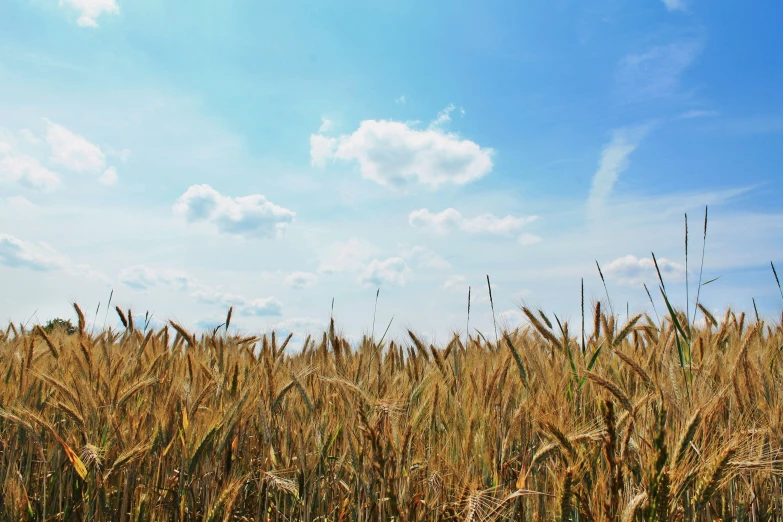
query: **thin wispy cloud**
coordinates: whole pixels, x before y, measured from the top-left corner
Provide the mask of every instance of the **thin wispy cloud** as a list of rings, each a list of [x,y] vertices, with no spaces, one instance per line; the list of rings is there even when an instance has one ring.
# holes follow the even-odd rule
[[[247,316],[279,316],[282,312],[282,305],[279,300],[273,297],[250,298],[243,295],[227,292],[215,287],[203,283],[193,278],[183,271],[168,269],[158,269],[144,265],[135,265],[122,270],[119,275],[120,282],[131,289],[145,292],[158,287],[163,287],[167,290],[184,293],[202,303],[219,306],[223,308],[235,307],[237,314]]]
[[[619,177],[630,166],[630,156],[651,129],[653,124],[619,129],[613,132],[611,141],[605,145],[602,151],[598,169],[594,175],[587,203],[588,217],[594,219],[600,215],[606,204]]]
[[[295,217],[295,212],[268,201],[265,196],[259,194],[237,197],[224,196],[209,185],[192,185],[177,201],[174,207],[174,212],[182,216],[190,223],[208,223],[221,233],[240,235],[249,238],[265,238],[278,237],[284,234],[285,230]]]
[[[309,272],[294,272],[285,277],[284,282],[289,287],[296,289],[303,289],[312,286],[317,280],[317,275]]]
[[[527,246],[531,246],[540,243],[544,239],[537,235],[530,233],[524,233],[519,236],[518,241],[521,245]]]
[[[693,39],[676,42],[664,45],[655,46],[643,51],[629,54],[620,60],[616,68],[615,79],[617,92],[622,100],[628,102],[640,102],[667,97],[677,94],[680,88],[682,76],[704,50],[704,42],[699,39]]]
[[[720,112],[713,110],[690,110],[683,113],[679,116],[679,119],[690,119],[709,118],[718,116]]]
[[[0,262],[5,266],[15,268],[25,268],[36,271],[50,271],[64,269],[69,263],[68,259],[51,246],[43,242],[35,243],[22,240],[9,234],[0,234]]]
[[[413,264],[422,269],[445,270],[451,268],[451,264],[436,252],[430,248],[419,246],[398,245],[400,256],[406,260],[409,264]]]
[[[333,129],[334,125],[334,121],[331,120],[326,118],[327,117],[322,117],[322,122],[320,127],[319,128],[318,132],[320,133],[324,133],[328,132]]]
[[[366,241],[355,238],[351,238],[344,242],[335,242],[326,249],[323,254],[323,260],[318,268],[318,272],[328,274],[360,271],[363,267],[365,262],[380,252],[378,248]]]
[[[443,285],[443,290],[458,291],[467,291],[468,286],[466,277],[462,275],[453,275],[447,279]]]
[[[194,280],[184,272],[170,269],[160,270],[144,265],[135,265],[124,269],[119,274],[119,281],[123,284],[133,289],[141,291],[145,291],[158,286],[164,286],[168,289],[179,291],[186,291],[193,288],[195,284]]]
[[[108,282],[108,278],[103,274],[95,270],[88,265],[73,262],[70,258],[45,242],[33,242],[20,239],[10,234],[1,233],[0,238],[0,265],[12,268],[20,268],[40,272],[62,272],[70,276],[84,277],[103,282]]]
[[[30,130],[25,128],[20,130],[19,134],[23,139],[29,143],[33,144],[37,144],[41,142],[41,139],[37,136]]]
[[[687,11],[687,5],[684,0],[662,0],[664,5],[668,11]]]
[[[430,123],[429,128],[432,129],[441,129],[444,125],[448,124],[451,120],[450,114],[455,110],[454,104],[449,104],[448,106],[438,113],[437,118]]]
[[[29,200],[23,196],[10,196],[12,197],[4,198],[0,199],[1,205],[6,205],[12,208],[16,211],[21,212],[28,212],[40,210],[40,207]]]

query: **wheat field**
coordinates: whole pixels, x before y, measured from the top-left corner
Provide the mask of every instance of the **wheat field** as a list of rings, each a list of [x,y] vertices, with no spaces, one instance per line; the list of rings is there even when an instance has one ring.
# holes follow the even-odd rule
[[[330,327],[321,337],[307,339],[302,350],[294,353],[277,336],[237,337],[222,329],[197,336],[174,323],[158,330],[135,328],[131,312],[117,309],[125,328],[90,333],[79,308],[77,330],[10,327],[0,335],[0,475],[2,520],[199,520],[352,521],[519,520],[629,521],[706,520],[783,520],[783,327],[729,311],[716,319],[702,306],[703,326],[690,326],[682,311],[658,320],[642,314],[626,320],[600,312],[600,304],[587,314],[587,336],[577,336],[542,312],[525,308],[529,326],[499,333],[498,340],[457,335],[445,346],[427,345],[411,331],[405,339],[381,342],[367,338],[354,349]]]

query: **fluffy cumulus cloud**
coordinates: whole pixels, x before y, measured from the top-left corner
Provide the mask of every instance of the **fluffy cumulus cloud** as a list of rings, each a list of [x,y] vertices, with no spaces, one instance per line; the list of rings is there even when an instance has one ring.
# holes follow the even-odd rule
[[[98,27],[98,18],[105,14],[118,14],[120,10],[115,0],[59,0],[59,5],[76,11],[79,16],[77,22],[79,26],[95,28]]]
[[[452,208],[448,208],[441,212],[434,213],[425,208],[411,212],[409,216],[409,224],[414,227],[431,231],[442,234],[458,231],[474,234],[513,235],[519,233],[523,227],[536,220],[538,216],[517,217],[509,215],[501,218],[490,214],[481,215],[471,218],[464,217],[459,211]]]
[[[313,134],[310,138],[310,144],[311,164],[318,167],[324,167],[329,159],[333,158],[338,142],[336,138],[329,137],[318,134]]]
[[[657,276],[654,264],[652,258],[638,258],[632,255],[628,255],[623,257],[615,259],[603,268],[603,272],[608,278],[616,280],[617,284],[627,286],[641,286],[646,282],[657,280]],[[671,261],[665,258],[658,258],[658,266],[665,281],[668,277],[669,279],[680,280],[684,277],[685,270],[683,265]]]
[[[411,273],[411,270],[405,261],[399,257],[391,257],[383,260],[374,259],[368,263],[359,277],[358,281],[365,286],[404,286]]]
[[[45,167],[35,157],[17,153],[11,145],[0,142],[0,182],[13,182],[25,187],[46,192],[52,191],[59,187],[61,183],[60,177],[55,173]]]
[[[284,278],[284,283],[288,286],[295,289],[302,289],[311,286],[316,282],[317,278],[316,274],[305,272],[293,272]]]
[[[170,290],[184,292],[193,298],[207,304],[220,306],[224,308],[233,307],[239,315],[250,316],[279,316],[282,312],[282,304],[274,297],[251,298],[241,295],[230,293],[204,284],[181,271],[166,269],[158,269],[143,265],[136,265],[122,270],[119,275],[120,282],[132,289],[146,291],[156,287],[163,287]]]
[[[45,138],[51,150],[52,156],[52,162],[77,172],[96,173],[104,172],[106,165],[106,157],[100,147],[81,136],[62,126],[45,119],[47,126]]]
[[[204,222],[214,225],[219,232],[239,235],[250,238],[268,238],[282,235],[295,216],[295,212],[269,202],[263,195],[258,194],[240,197],[224,196],[208,185],[192,185],[177,201],[174,207],[175,213],[183,216],[189,223]]]
[[[418,130],[403,122],[380,120],[365,120],[352,134],[334,138],[317,135],[311,135],[311,157],[314,165],[323,165],[329,160],[339,160],[357,163],[364,178],[388,187],[401,188],[416,184],[437,188],[446,185],[462,185],[481,178],[491,172],[493,149],[481,147],[472,141],[461,138],[455,134],[445,133],[437,128]]]

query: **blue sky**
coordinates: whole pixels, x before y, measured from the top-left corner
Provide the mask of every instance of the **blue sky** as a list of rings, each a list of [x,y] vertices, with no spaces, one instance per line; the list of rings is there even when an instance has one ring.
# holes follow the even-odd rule
[[[749,5],[721,0],[624,0],[509,2],[356,2],[302,3],[117,0],[5,0],[0,3],[0,282],[0,318],[33,323],[69,313],[72,300],[92,310],[114,290],[114,304],[195,327],[221,323],[229,306],[236,306],[234,323],[240,330],[316,331],[327,322],[333,296],[338,324],[351,337],[371,330],[375,292],[379,287],[378,323],[400,336],[408,326],[438,340],[464,327],[468,285],[474,289],[472,326],[492,331],[485,276],[490,275],[500,323],[519,324],[521,302],[578,322],[580,278],[591,302],[605,295],[594,262],[602,264],[614,308],[652,311],[641,283],[657,288],[650,252],[658,256],[672,295],[684,307],[683,213],[689,214],[691,307],[694,301],[704,205],[711,206],[704,279],[722,277],[702,290],[702,302],[719,312],[729,305],[750,311],[754,297],[762,314],[777,316],[782,304],[768,262],[783,263],[780,165],[783,159],[783,66],[782,4],[769,1]]]

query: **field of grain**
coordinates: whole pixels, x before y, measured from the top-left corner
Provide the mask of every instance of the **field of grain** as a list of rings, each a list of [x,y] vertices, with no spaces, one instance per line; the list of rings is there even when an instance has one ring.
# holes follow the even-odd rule
[[[643,315],[620,320],[599,310],[587,311],[585,338],[569,334],[569,326],[538,311],[525,309],[530,326],[511,331],[469,338],[457,336],[446,346],[428,346],[413,333],[398,342],[364,340],[356,350],[331,329],[294,353],[276,336],[242,338],[227,334],[225,329],[198,336],[173,323],[159,331],[134,327],[131,313],[117,309],[126,328],[90,333],[80,311],[77,331],[9,328],[0,335],[0,503],[3,520],[278,520],[365,521],[506,520],[653,521],[676,520],[783,520],[783,327],[729,311],[718,318],[701,309],[702,327],[691,327],[681,311],[660,320]]]

